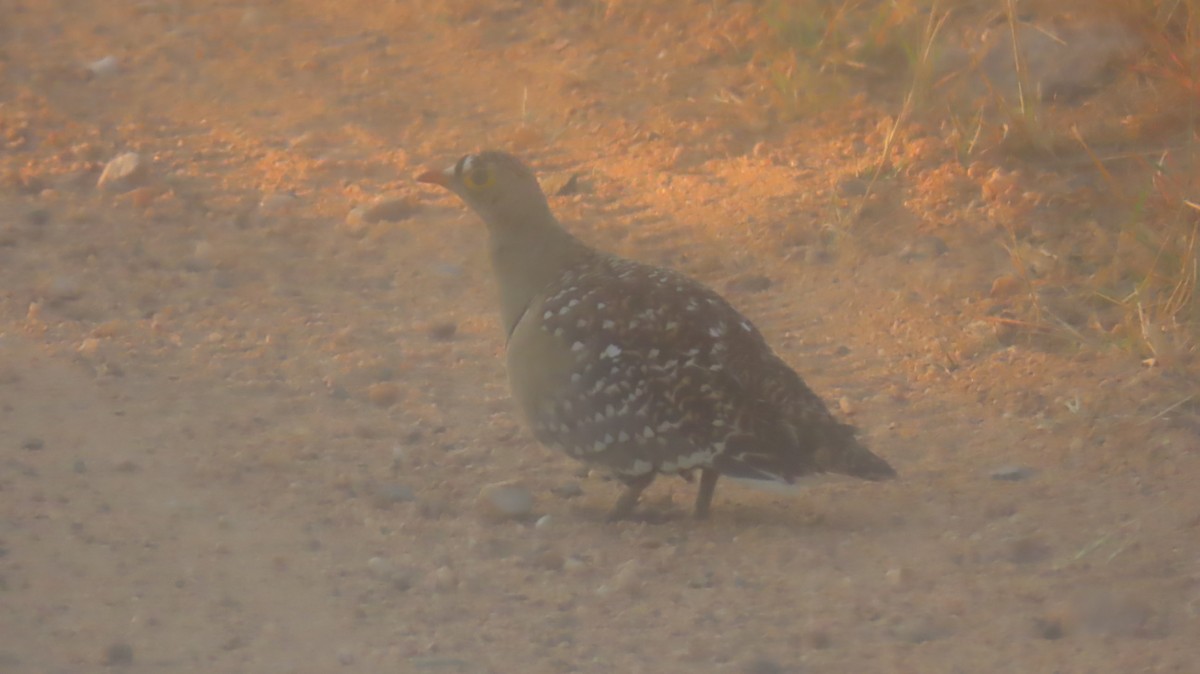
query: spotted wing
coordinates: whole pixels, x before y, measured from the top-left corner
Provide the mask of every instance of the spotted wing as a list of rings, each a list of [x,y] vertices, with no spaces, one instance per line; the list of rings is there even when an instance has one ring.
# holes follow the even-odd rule
[[[613,257],[564,278],[542,304],[542,327],[560,338],[576,355],[569,385],[560,398],[547,405],[534,425],[540,439],[579,458],[605,465],[622,474],[638,475],[653,471],[672,473],[709,465],[730,476],[786,481],[821,468],[814,463],[823,429],[847,428],[833,420],[824,404],[770,349],[756,328],[714,292],[678,273]]]

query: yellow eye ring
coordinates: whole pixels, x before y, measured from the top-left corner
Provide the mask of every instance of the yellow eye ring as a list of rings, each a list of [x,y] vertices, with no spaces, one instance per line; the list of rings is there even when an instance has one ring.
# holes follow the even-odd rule
[[[494,176],[492,171],[485,167],[473,169],[465,173],[463,177],[463,181],[466,186],[473,190],[480,190],[491,186],[494,182]]]

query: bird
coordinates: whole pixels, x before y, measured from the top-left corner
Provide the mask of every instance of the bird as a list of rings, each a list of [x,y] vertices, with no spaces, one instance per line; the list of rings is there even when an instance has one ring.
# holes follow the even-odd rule
[[[596,250],[565,229],[553,213],[534,173],[513,154],[491,150],[464,155],[448,168],[424,170],[415,180],[443,187],[458,196],[486,225],[506,344],[506,367],[512,396],[537,441],[613,474],[625,487],[607,517],[613,521],[633,518],[642,493],[658,475],[679,475],[690,481],[700,472],[693,516],[707,519],[719,476],[790,485],[803,475],[837,473],[875,481],[896,477],[895,469],[858,440],[855,427],[838,421],[824,402],[769,345],[758,329],[715,291],[679,272]]]

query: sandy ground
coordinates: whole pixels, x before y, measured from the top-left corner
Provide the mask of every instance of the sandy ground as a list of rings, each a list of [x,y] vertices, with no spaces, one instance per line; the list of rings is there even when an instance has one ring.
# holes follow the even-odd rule
[[[904,136],[907,169],[881,185],[863,213],[847,215],[868,155],[876,156],[889,113],[866,99],[794,122],[719,94],[747,88],[746,70],[721,51],[746,10],[699,3],[675,14],[625,15],[619,3],[420,3],[313,0],[113,2],[3,0],[0,27],[0,672],[268,672],[1196,672],[1200,655],[1200,420],[1193,353],[1150,368],[1126,348],[1020,339],[995,320],[1012,266],[997,206],[928,129]],[[790,498],[721,484],[710,523],[686,518],[695,486],[663,478],[646,495],[666,523],[603,523],[618,487],[533,443],[507,397],[483,228],[453,200],[411,181],[416,170],[485,146],[511,149],[531,160],[548,184],[578,174],[579,193],[551,200],[572,231],[606,249],[685,270],[724,292],[903,476],[886,484],[823,479]],[[532,517],[489,522],[474,505],[481,486],[515,479],[536,497]],[[128,183],[96,187],[106,162],[131,150],[144,162]]]

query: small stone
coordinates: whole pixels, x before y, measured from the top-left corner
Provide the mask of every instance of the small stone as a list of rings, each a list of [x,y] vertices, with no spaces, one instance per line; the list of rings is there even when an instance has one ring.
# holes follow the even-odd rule
[[[447,341],[453,338],[457,331],[457,323],[449,322],[432,325],[428,330],[429,336],[436,341]]]
[[[813,629],[808,635],[808,641],[812,648],[824,650],[831,647],[833,642],[830,632],[824,629]]]
[[[1034,623],[1033,631],[1036,637],[1048,640],[1055,640],[1060,639],[1065,636],[1066,632],[1063,621],[1059,617],[1053,616],[1035,618]]]
[[[399,387],[395,384],[391,382],[378,382],[367,387],[367,395],[370,402],[381,407],[391,407],[398,399],[400,394]]]
[[[756,293],[768,290],[773,284],[772,280],[767,276],[756,274],[748,274],[737,278],[729,282],[726,287],[729,292],[741,292]]]
[[[134,657],[133,647],[129,644],[124,642],[116,642],[108,646],[105,650],[102,664],[106,666],[123,666],[132,664]]]
[[[376,556],[368,559],[367,566],[372,575],[377,578],[384,579],[390,578],[395,571],[395,567],[390,561],[382,557]]]
[[[562,569],[566,561],[562,554],[552,550],[545,550],[534,555],[530,560],[531,564],[535,567],[552,571],[557,571]]]
[[[461,278],[464,272],[464,268],[460,265],[444,262],[434,262],[430,268],[433,273],[444,278]]]
[[[294,194],[288,193],[274,193],[263,196],[258,205],[259,212],[264,215],[285,215],[291,212],[296,206],[299,200]]]
[[[120,69],[118,58],[109,55],[87,64],[85,67],[86,71],[93,77],[106,77],[117,74]]]
[[[584,491],[578,482],[571,482],[550,488],[551,493],[563,499],[569,499],[578,497],[583,495]]]
[[[32,437],[24,440],[21,445],[21,448],[28,451],[38,451],[44,449],[44,441],[40,438]]]
[[[84,339],[76,349],[77,353],[86,358],[93,358],[98,354],[100,346],[100,340],[93,337],[89,337]]]
[[[842,414],[846,416],[853,416],[855,412],[854,406],[849,397],[843,396],[839,398],[838,403],[839,409]]]
[[[639,589],[642,583],[643,569],[639,561],[635,559],[632,559],[619,566],[612,579],[611,586],[613,590],[632,593]]]
[[[1013,542],[1010,547],[1008,557],[1009,561],[1021,565],[1032,564],[1048,560],[1052,555],[1052,551],[1049,545],[1034,537],[1024,537]]]
[[[569,556],[564,560],[563,567],[563,571],[574,572],[579,572],[584,570],[588,567],[585,562],[579,558],[574,556]]]
[[[483,517],[491,521],[500,521],[526,518],[533,511],[534,499],[529,490],[515,483],[506,482],[486,485],[480,491],[476,501],[477,508]]]
[[[90,336],[97,338],[110,338],[121,334],[125,329],[125,325],[123,321],[116,319],[107,321],[98,325],[91,331]]]
[[[364,215],[366,208],[365,206],[357,206],[349,211],[341,226],[342,231],[354,238],[360,238],[366,234],[368,223]]]
[[[898,255],[901,260],[908,261],[924,260],[939,257],[947,252],[949,248],[945,241],[935,236],[921,236],[901,248]]]
[[[360,216],[365,223],[373,224],[381,221],[390,222],[398,222],[412,217],[417,211],[417,207],[412,199],[406,195],[394,194],[387,194],[377,198],[369,204],[361,207]]]
[[[912,581],[912,571],[903,567],[889,569],[884,575],[889,584],[897,587],[910,585]]]
[[[999,481],[1022,481],[1031,477],[1037,472],[1033,469],[1028,467],[1017,465],[1007,465],[994,470],[988,475],[991,479]]]
[[[430,577],[431,582],[434,588],[440,591],[449,591],[453,590],[457,587],[459,580],[457,574],[447,566],[441,566],[432,573]]]
[[[540,517],[535,523],[535,529],[542,530],[549,528],[553,521],[551,515],[547,514]]]
[[[148,186],[143,186],[134,189],[126,193],[126,198],[128,198],[131,204],[138,208],[148,208],[158,196],[160,191]]]
[[[42,227],[49,223],[51,212],[44,208],[36,208],[27,212],[25,218],[27,223],[35,227]]]
[[[397,503],[410,502],[415,500],[415,492],[413,488],[407,485],[394,484],[383,484],[375,485],[372,490],[373,500],[374,504],[378,507],[387,507]]]
[[[67,302],[79,299],[83,294],[83,287],[75,277],[69,276],[58,276],[51,283],[47,291],[47,299],[53,303]]]
[[[1168,635],[1171,631],[1167,613],[1163,605],[1154,603],[1134,593],[1104,589],[1100,589],[1080,596],[1075,600],[1074,613],[1078,618],[1081,628],[1091,633],[1111,637],[1161,638]]]
[[[933,619],[918,617],[914,617],[903,621],[893,632],[896,638],[907,643],[914,644],[924,643],[940,639],[951,635],[952,631],[949,626]]]
[[[838,194],[845,197],[852,197],[863,196],[867,194],[870,188],[870,181],[859,177],[850,176],[839,181],[837,187]]]
[[[140,186],[148,178],[148,170],[146,164],[137,152],[128,152],[117,156],[106,165],[97,183],[98,188],[112,192],[126,192]]]

